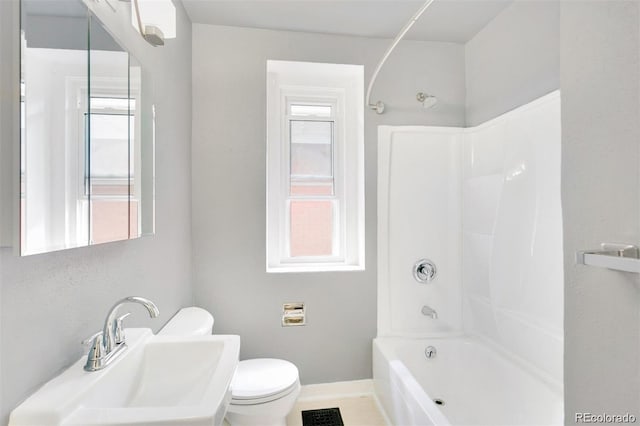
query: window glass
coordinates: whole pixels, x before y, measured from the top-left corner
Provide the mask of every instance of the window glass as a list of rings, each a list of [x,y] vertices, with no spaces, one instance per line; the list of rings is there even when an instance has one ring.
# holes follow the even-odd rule
[[[308,121],[292,120],[290,124],[291,141],[290,146],[290,195],[330,195],[334,194],[333,167],[333,122],[325,121]]]
[[[333,255],[334,218],[333,209],[333,201],[329,200],[292,200],[290,204],[290,257],[313,256],[329,256]]]
[[[91,176],[94,178],[119,178],[128,179],[129,169],[129,150],[128,145],[129,121],[134,118],[127,115],[105,114],[95,113],[91,115],[91,129],[94,136],[91,138]]]
[[[306,116],[313,116],[323,118],[328,118],[332,116],[332,107],[328,105],[314,105],[294,104],[290,104],[290,114],[293,116],[305,117]]]
[[[135,111],[135,99],[120,98],[112,97],[91,97],[91,111],[100,110],[113,110],[121,113],[129,111]]]
[[[126,98],[110,97],[91,97],[91,139],[87,147],[91,166],[89,179],[86,178],[85,195],[90,195],[90,215],[91,237],[93,243],[99,243],[126,239],[137,232],[137,203],[131,201],[129,196],[133,191],[133,180],[130,174],[130,162],[134,160],[131,148],[134,144],[135,115],[129,115],[135,106],[135,100]],[[85,166],[85,174],[89,170]]]

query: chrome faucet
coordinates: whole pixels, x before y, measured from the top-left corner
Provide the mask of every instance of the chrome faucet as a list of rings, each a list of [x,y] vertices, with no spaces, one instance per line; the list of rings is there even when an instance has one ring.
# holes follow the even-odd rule
[[[432,308],[426,305],[422,307],[421,312],[423,315],[431,317],[433,319],[437,319],[438,317],[438,315],[436,311]]]
[[[134,296],[130,296],[120,300],[110,309],[104,324],[103,330],[97,333],[90,338],[91,346],[84,369],[87,371],[96,371],[102,369],[111,363],[126,347],[122,325],[123,321],[130,313],[118,317],[117,313],[119,308],[123,305],[129,303],[137,303],[143,305],[148,311],[152,319],[159,315],[159,311],[156,305],[146,298]]]

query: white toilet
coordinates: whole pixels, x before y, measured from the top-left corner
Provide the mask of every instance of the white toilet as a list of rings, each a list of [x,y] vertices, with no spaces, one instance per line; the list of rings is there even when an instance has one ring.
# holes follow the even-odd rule
[[[231,401],[226,414],[227,421],[233,426],[286,426],[286,417],[293,407],[300,392],[300,386],[298,370],[295,365],[285,360],[264,358],[240,361],[231,384]],[[164,327],[158,334],[163,335],[204,335],[212,333],[214,320],[211,314],[203,309],[195,307],[188,307],[180,310]]]

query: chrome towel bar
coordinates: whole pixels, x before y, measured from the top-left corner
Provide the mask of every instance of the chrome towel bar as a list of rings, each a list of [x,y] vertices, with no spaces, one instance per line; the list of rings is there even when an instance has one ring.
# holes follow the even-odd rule
[[[579,251],[576,254],[576,263],[583,265],[601,267],[620,271],[640,273],[640,251],[638,247],[634,245],[615,243],[602,243],[600,249]]]

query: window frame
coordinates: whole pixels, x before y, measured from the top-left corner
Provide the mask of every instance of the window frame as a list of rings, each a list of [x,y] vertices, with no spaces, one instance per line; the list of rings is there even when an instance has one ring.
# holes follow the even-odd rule
[[[281,218],[285,220],[280,233],[281,243],[280,263],[285,264],[318,263],[337,263],[344,262],[345,258],[344,254],[346,246],[344,235],[344,185],[342,181],[343,155],[342,151],[343,141],[342,129],[344,94],[338,90],[333,93],[325,91],[318,96],[317,92],[297,88],[281,90],[282,102],[285,108],[282,120],[283,148],[283,174],[281,192],[284,199],[283,213]],[[332,146],[331,161],[333,184],[333,195],[291,195],[291,131],[291,121],[305,121],[332,122]],[[292,257],[291,252],[291,203],[295,200],[320,201],[332,201],[333,210],[332,255],[324,256],[300,256]],[[290,114],[290,106],[299,104],[306,105],[331,106],[332,113],[329,117],[313,116],[297,116]]]
[[[307,272],[364,270],[364,186],[363,71],[361,66],[275,61],[267,61],[267,181],[266,272]],[[332,156],[333,195],[291,195],[291,125],[293,121],[333,121]],[[332,254],[327,256],[291,256],[291,202],[296,200],[331,200],[333,207],[333,223]],[[294,115],[290,113],[290,105],[308,105],[331,106],[332,116]],[[347,67],[347,72],[343,74],[329,67]],[[287,72],[287,65],[291,65],[292,73]]]

